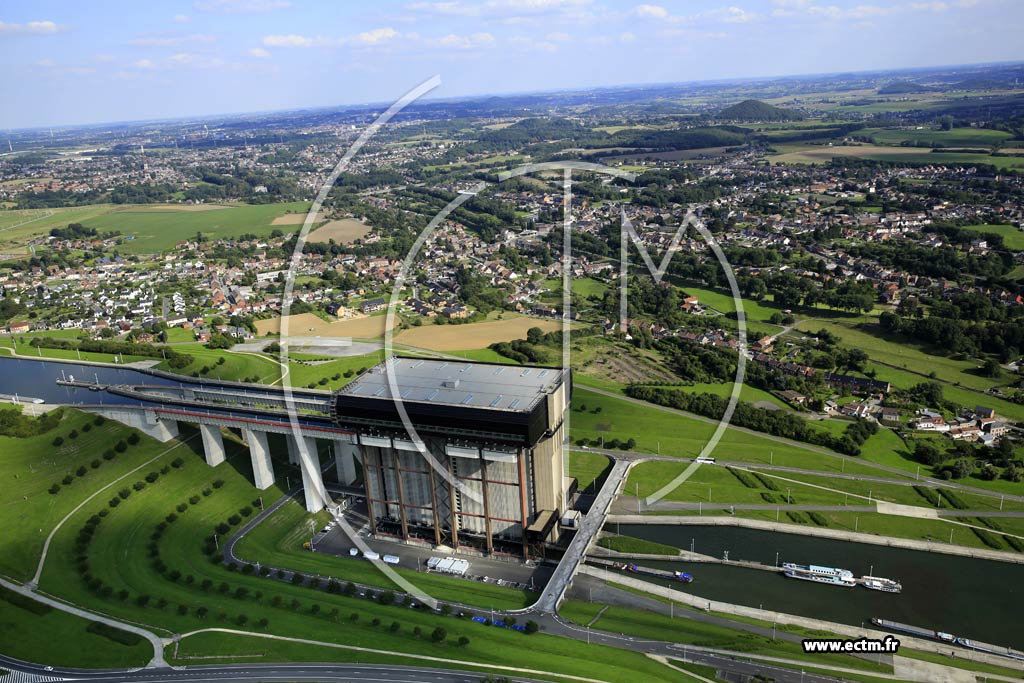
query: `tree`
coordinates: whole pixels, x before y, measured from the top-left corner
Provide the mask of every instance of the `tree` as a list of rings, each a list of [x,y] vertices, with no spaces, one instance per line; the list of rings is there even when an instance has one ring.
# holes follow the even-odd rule
[[[945,455],[941,452],[933,445],[926,442],[919,441],[915,443],[914,452],[914,458],[923,464],[933,466],[938,464],[945,460]]]
[[[399,622],[397,621],[393,621],[390,626],[389,629],[392,633],[396,633],[400,630],[401,626]]]
[[[990,358],[985,360],[981,369],[981,372],[983,376],[991,378],[998,378],[1001,376],[1002,372],[1000,365],[995,359]]]
[[[540,328],[535,326],[528,329],[527,334],[527,339],[528,343],[536,345],[542,344],[544,340],[544,331]]]
[[[526,633],[531,634],[537,633],[539,630],[539,624],[532,620],[528,620],[525,625]]]
[[[960,459],[955,462],[952,468],[952,476],[957,479],[962,479],[968,477],[974,470],[974,462],[966,459]]]
[[[458,641],[458,645],[461,647],[467,647],[470,642],[469,638],[463,635],[459,637]]]
[[[431,640],[436,643],[442,643],[447,637],[447,631],[442,627],[436,627],[431,634]]]

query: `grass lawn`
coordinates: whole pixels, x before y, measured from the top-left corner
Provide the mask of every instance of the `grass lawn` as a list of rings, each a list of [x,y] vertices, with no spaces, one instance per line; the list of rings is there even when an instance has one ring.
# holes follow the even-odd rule
[[[265,630],[276,634],[373,648],[461,659],[487,664],[522,665],[524,648],[531,652],[531,668],[629,683],[639,675],[651,681],[675,681],[673,673],[642,655],[540,634],[528,636],[506,629],[486,628],[472,622],[355,597],[351,598],[238,572],[210,561],[200,548],[215,526],[248,505],[260,494],[268,504],[281,494],[276,486],[259,493],[251,484],[247,455],[228,439],[229,459],[215,469],[208,468],[198,453],[190,453],[181,469],[173,469],[111,510],[105,500],[85,506],[56,537],[42,581],[42,589],[118,617],[145,624],[162,632],[185,632],[215,626],[261,630],[257,623],[262,617],[270,621]],[[86,549],[90,572],[113,591],[109,596],[91,591],[76,569],[75,538],[86,519],[100,510],[109,510]],[[245,652],[268,652],[266,659],[321,659],[331,656],[326,649],[292,648],[251,640]],[[179,503],[185,507],[156,544],[161,562],[183,574],[175,580],[157,570],[149,556],[153,531]],[[447,643],[437,644],[415,634],[417,627],[427,634],[442,625],[448,632]],[[286,456],[272,449],[281,480]],[[454,642],[464,634],[471,640],[464,648]],[[144,607],[139,602],[140,596],[151,597]],[[212,485],[217,479],[224,481],[219,489]],[[399,626],[393,633],[388,626],[394,622]]]
[[[912,539],[946,544],[950,542],[951,532],[953,544],[972,548],[989,549],[970,528],[952,524],[939,520],[914,518],[873,513],[843,512],[818,512],[827,519],[827,528],[842,531],[853,531],[877,535]],[[737,510],[735,514],[740,517],[798,525],[813,526],[803,513],[803,522],[791,520],[784,512],[776,521],[776,513],[772,511]],[[1004,524],[1001,518],[998,522],[1004,530],[1013,533],[1021,533],[1009,524]],[[1000,539],[1001,550],[1013,552],[1011,547]],[[958,520],[978,525],[977,521],[972,518]],[[993,535],[999,538],[999,532],[992,531]]]
[[[597,490],[602,486],[605,479],[612,466],[611,460],[607,456],[597,453],[575,450],[568,452],[568,463],[567,468],[569,476],[576,477],[579,491]]]
[[[792,410],[780,399],[766,391],[744,384],[741,388],[740,399],[752,403],[766,402],[774,405],[781,409],[788,411]],[[731,395],[733,383],[729,382],[724,383],[700,383],[687,386],[679,387],[680,391],[696,394],[705,393],[727,398]]]
[[[875,324],[855,327],[822,320],[801,321],[797,329],[812,334],[823,328],[839,336],[843,346],[864,350],[872,359],[925,375],[917,381],[927,381],[929,373],[934,372],[937,379],[984,391],[996,385],[997,381],[969,372],[978,368],[981,363],[971,360],[958,360],[945,356],[929,353],[912,342],[887,335]]]
[[[983,395],[971,390],[944,383],[942,385],[944,398],[967,407],[982,405],[995,409],[999,415],[1004,416],[1016,421],[1024,421],[1024,406],[989,395]],[[881,365],[869,364],[866,369],[876,371],[876,378],[892,383],[897,388],[908,389],[922,382],[929,381],[928,378],[909,372]]]
[[[645,638],[709,647],[724,648],[738,652],[767,655],[821,663],[820,656],[804,654],[800,643],[772,639],[768,637],[684,618],[675,618],[646,611],[615,606],[610,606],[598,615],[602,608],[600,604],[568,601],[558,610],[562,616],[579,624],[590,624],[593,629]],[[891,667],[874,662],[843,655],[836,655],[829,661],[837,665],[868,671],[891,672]]]
[[[23,356],[30,356],[40,358],[49,358],[67,360],[79,360],[114,364],[116,356],[119,362],[127,363],[139,361],[151,361],[155,360],[149,357],[92,352],[80,352],[75,350],[32,347],[27,343],[28,339],[19,338],[10,338],[0,339],[0,351],[9,354],[16,350],[17,354]]]
[[[296,362],[290,362],[290,382],[293,387],[306,387],[313,383],[313,388],[324,389],[339,389],[355,379],[362,370],[372,367],[382,361],[385,353],[381,350],[368,354],[344,357],[312,365]],[[351,372],[350,376],[346,376],[345,372]]]
[[[636,451],[694,458],[707,443],[716,426],[690,417],[667,412],[652,404],[640,404],[588,392],[585,386],[577,385],[574,392],[573,409],[569,417],[572,440],[604,438],[636,439]],[[770,463],[798,467],[806,467],[829,471],[840,471],[843,467],[839,460],[798,446],[775,442],[761,436],[729,429],[723,436],[713,455],[721,460]],[[877,473],[876,471],[854,463],[846,463],[845,472]],[[580,404],[585,404],[588,409],[583,412],[577,410]]]
[[[236,237],[243,234],[255,234],[266,237],[276,228],[288,233],[297,230],[299,226],[291,225],[273,225],[273,220],[290,212],[306,212],[310,206],[305,202],[258,205],[237,205],[203,211],[187,211],[174,208],[132,207],[91,217],[80,222],[99,231],[119,231],[123,236],[135,238],[120,246],[121,253],[157,253],[173,248],[178,241],[195,239],[197,232],[209,239]]]
[[[193,330],[187,329],[180,327],[171,327],[166,330],[168,343],[195,342],[195,335]]]
[[[667,500],[721,504],[764,504],[786,506],[788,501],[795,505],[869,505],[868,498],[912,505],[928,506],[927,502],[911,487],[786,472],[758,472],[774,489],[753,477],[747,480],[758,485],[752,488],[745,485],[725,467],[708,465],[701,467],[692,474],[689,479],[667,496]],[[639,483],[640,496],[650,495],[685,469],[684,464],[664,461],[653,461],[634,465],[624,491],[631,494]]]
[[[142,667],[151,659],[153,650],[148,640],[142,639],[134,645],[126,645],[86,629],[94,622],[36,603],[37,609],[30,610],[18,605],[19,595],[0,587],[0,641],[5,655],[24,660],[48,665],[91,668],[98,667]],[[14,596],[14,603],[8,601],[8,596]]]
[[[681,283],[679,287],[688,295],[697,296],[701,305],[712,308],[722,313],[731,313],[736,311],[736,305],[731,293],[724,291],[708,289]],[[748,320],[767,322],[773,314],[780,313],[782,309],[768,302],[758,302],[744,298],[743,305],[746,316]]]
[[[968,225],[962,226],[967,229],[985,233],[994,233],[1002,235],[1005,247],[1017,251],[1024,250],[1024,232],[1011,225],[999,224],[985,224],[981,225]]]
[[[183,368],[173,368],[165,361],[155,366],[159,369],[178,374],[214,379],[241,381],[258,377],[258,383],[269,384],[276,382],[280,377],[280,365],[271,357],[260,353],[236,352],[220,349],[208,349],[204,346],[176,347],[176,351],[193,357],[193,361]],[[208,368],[207,372],[202,372],[202,368]],[[219,362],[223,357],[224,363]]]
[[[95,416],[65,408],[63,420],[49,432],[30,438],[0,437],[0,477],[9,491],[17,491],[17,495],[8,496],[4,505],[0,505],[0,526],[5,530],[0,539],[0,573],[22,581],[32,577],[46,537],[57,522],[83,500],[104,485],[159,454],[173,444],[165,445],[145,437],[109,461],[102,456],[134,431],[110,419],[97,426]],[[51,495],[47,490],[55,483],[60,484],[60,492]],[[75,477],[70,485],[60,483],[66,475]],[[52,445],[56,436],[64,438],[60,446]],[[80,434],[76,439],[69,438],[73,429]],[[75,474],[81,466],[86,469],[83,475]]]

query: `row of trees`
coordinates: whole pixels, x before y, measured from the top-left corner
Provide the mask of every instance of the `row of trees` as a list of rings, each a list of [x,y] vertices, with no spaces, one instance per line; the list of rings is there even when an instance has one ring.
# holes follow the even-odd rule
[[[835,436],[822,430],[813,428],[806,419],[785,411],[771,411],[758,408],[745,401],[739,401],[731,420],[732,424],[778,436],[829,448],[850,455],[860,455],[860,444],[878,429],[875,423],[851,423],[842,436]],[[727,398],[705,393],[689,393],[680,389],[662,386],[630,385],[625,390],[630,397],[720,420],[724,414],[728,402]]]

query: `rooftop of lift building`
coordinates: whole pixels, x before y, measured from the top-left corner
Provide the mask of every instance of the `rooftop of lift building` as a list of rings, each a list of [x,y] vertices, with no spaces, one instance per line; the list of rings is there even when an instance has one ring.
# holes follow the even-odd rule
[[[529,413],[542,398],[556,390],[565,380],[566,372],[559,368],[489,364],[485,363],[395,357],[375,366],[339,391],[339,396],[400,400],[404,402],[520,413]],[[396,395],[392,395],[392,376]]]

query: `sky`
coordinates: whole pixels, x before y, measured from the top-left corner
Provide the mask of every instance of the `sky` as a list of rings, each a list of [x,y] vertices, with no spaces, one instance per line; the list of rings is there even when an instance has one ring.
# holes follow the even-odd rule
[[[443,82],[431,97],[452,97],[649,83],[678,82],[1006,61],[1024,59],[1024,3],[1019,0],[709,0],[668,1],[564,0],[159,0],[150,2],[38,0],[0,3],[0,128],[22,128],[181,117],[392,101],[436,73]]]

